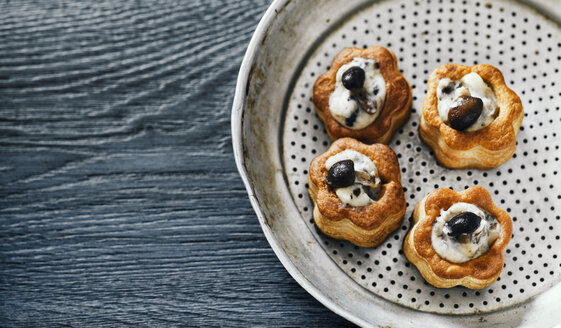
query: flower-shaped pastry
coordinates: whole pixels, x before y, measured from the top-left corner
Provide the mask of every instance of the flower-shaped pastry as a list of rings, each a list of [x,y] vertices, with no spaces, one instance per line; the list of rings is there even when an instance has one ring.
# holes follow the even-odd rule
[[[486,169],[493,168],[509,160],[516,150],[516,135],[524,118],[523,108],[519,97],[506,86],[503,76],[499,70],[491,65],[481,64],[471,67],[450,63],[439,67],[430,75],[426,97],[423,102],[423,107],[419,130],[422,140],[432,148],[438,161],[443,165],[450,168],[471,168]]]
[[[398,70],[396,56],[389,50],[380,46],[373,46],[366,49],[360,49],[355,47],[342,50],[334,59],[328,71],[320,76],[314,84],[313,101],[318,115],[325,124],[328,135],[333,140],[343,137],[352,137],[368,143],[389,143],[394,133],[409,117],[412,98],[412,93],[410,85]]]
[[[387,145],[379,144],[367,145],[351,138],[343,138],[335,141],[327,151],[311,161],[309,173],[309,192],[314,205],[313,217],[318,228],[330,237],[347,240],[358,246],[367,247],[379,246],[390,233],[399,228],[405,212],[406,204],[402,187],[400,181],[400,169],[396,155]]]
[[[503,210],[495,206],[488,191],[482,187],[475,186],[458,193],[449,189],[437,189],[426,196],[416,205],[413,215],[413,224],[405,239],[403,248],[405,255],[410,262],[415,265],[427,282],[436,287],[447,288],[459,285],[474,289],[479,289],[489,286],[498,278],[502,270],[504,261],[503,253],[512,236],[512,222],[510,216]]]

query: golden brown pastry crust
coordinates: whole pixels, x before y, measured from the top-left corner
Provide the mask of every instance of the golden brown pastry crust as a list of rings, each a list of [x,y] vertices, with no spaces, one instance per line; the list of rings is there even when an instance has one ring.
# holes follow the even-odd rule
[[[343,138],[335,141],[326,152],[313,159],[310,165],[308,180],[309,184],[309,193],[314,205],[313,217],[317,226],[327,235],[334,238],[348,240],[357,246],[372,247],[379,245],[390,233],[399,228],[406,210],[406,203],[400,180],[400,169],[396,155],[390,147],[382,144],[367,145],[351,138]],[[326,159],[346,149],[353,149],[369,157],[375,164],[383,184],[378,200],[362,207],[353,207],[342,203],[334,191],[329,188],[325,180],[327,173],[325,166]]]
[[[459,193],[449,189],[437,189],[426,196],[416,205],[413,215],[413,225],[405,238],[403,251],[408,260],[416,266],[426,281],[435,287],[446,288],[461,285],[473,289],[480,289],[491,285],[499,276],[502,270],[504,261],[503,253],[512,236],[512,221],[507,212],[495,206],[488,191],[481,186],[473,186]],[[500,235],[487,252],[476,258],[463,263],[452,263],[440,257],[433,248],[431,238],[433,221],[440,215],[440,210],[446,210],[456,202],[464,202],[474,204],[492,214],[497,220],[500,225]]]
[[[329,70],[318,78],[314,85],[312,99],[319,117],[325,124],[328,135],[333,140],[343,137],[352,137],[368,143],[389,143],[396,130],[409,118],[412,99],[412,91],[410,85],[399,71],[397,65],[397,59],[392,51],[380,46],[374,46],[364,49],[354,47],[343,49],[334,59]],[[383,108],[378,117],[371,124],[364,128],[356,130],[350,129],[340,124],[333,118],[329,109],[329,100],[331,93],[335,90],[336,74],[340,67],[350,62],[357,57],[376,60],[380,65],[380,71],[386,82],[386,96]]]
[[[419,129],[422,140],[432,148],[439,163],[450,168],[469,168],[488,169],[493,168],[509,160],[516,150],[516,136],[524,116],[521,100],[513,91],[506,86],[503,76],[497,68],[487,64],[481,64],[473,66],[466,66],[450,63],[437,68],[429,77],[427,93],[423,103],[422,114]],[[481,76],[483,80],[491,86],[496,95],[499,108],[498,116],[488,126],[476,131],[458,131],[445,124],[439,115],[438,110],[437,87],[440,79],[447,77],[453,80],[457,80],[474,71]]]

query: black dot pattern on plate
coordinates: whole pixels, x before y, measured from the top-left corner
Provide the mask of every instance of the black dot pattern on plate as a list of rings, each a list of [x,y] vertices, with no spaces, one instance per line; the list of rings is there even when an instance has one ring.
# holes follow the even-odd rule
[[[463,313],[488,312],[523,302],[561,281],[561,257],[557,255],[561,246],[561,90],[561,32],[559,27],[523,5],[508,1],[481,2],[464,0],[429,0],[416,2],[405,1],[382,1],[362,10],[329,35],[306,61],[289,99],[283,130],[283,164],[293,198],[303,218],[331,258],[355,281],[380,297],[418,310],[442,313]],[[397,55],[399,67],[413,88],[412,116],[395,135],[390,145],[398,155],[407,202],[407,211],[401,228],[389,236],[383,244],[373,249],[362,248],[324,236],[314,225],[312,218],[313,206],[308,195],[307,175],[310,161],[326,150],[331,143],[311,101],[313,85],[317,77],[327,70],[334,56],[345,47],[366,47],[372,45],[381,45],[389,48]],[[470,65],[487,62],[503,71],[507,85],[521,97],[526,112],[523,124],[517,138],[519,147],[511,160],[495,169],[487,171],[471,170],[449,170],[438,165],[429,148],[419,140],[418,123],[429,74],[437,67],[448,62]],[[511,214],[514,224],[513,237],[505,253],[504,269],[497,282],[485,289],[477,291],[464,288],[438,289],[426,283],[414,266],[408,263],[402,252],[402,244],[410,225],[409,218],[417,201],[436,188],[450,188],[459,191],[474,185],[481,185],[490,191],[496,204]]]

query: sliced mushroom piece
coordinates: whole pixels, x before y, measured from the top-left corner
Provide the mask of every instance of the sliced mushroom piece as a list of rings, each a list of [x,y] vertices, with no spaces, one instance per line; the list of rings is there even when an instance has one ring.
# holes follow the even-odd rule
[[[466,244],[471,242],[471,240],[470,235],[466,234],[462,234],[456,237],[459,242],[463,244]]]
[[[373,181],[373,178],[365,172],[357,171],[355,172],[357,180],[357,183],[361,184],[365,193],[373,200],[377,200],[382,187],[381,181],[379,179],[375,179],[379,181]]]
[[[364,185],[362,186],[365,193],[367,194],[370,199],[374,201],[378,200],[380,192],[381,192],[381,186],[374,188]]]
[[[353,95],[354,99],[356,99],[359,104],[360,107],[366,112],[370,114],[372,114],[376,113],[377,109],[377,104],[373,97],[369,97],[364,89],[362,89],[358,91],[353,91]]]

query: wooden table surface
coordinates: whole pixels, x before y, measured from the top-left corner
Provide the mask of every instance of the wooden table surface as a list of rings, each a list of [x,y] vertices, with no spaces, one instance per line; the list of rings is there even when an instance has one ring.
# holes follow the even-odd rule
[[[249,326],[347,326],[351,325],[315,300],[291,278],[272,251],[263,234],[235,166],[231,144],[230,115],[238,70],[251,35],[271,0],[72,1],[68,0],[0,1],[0,326]]]

